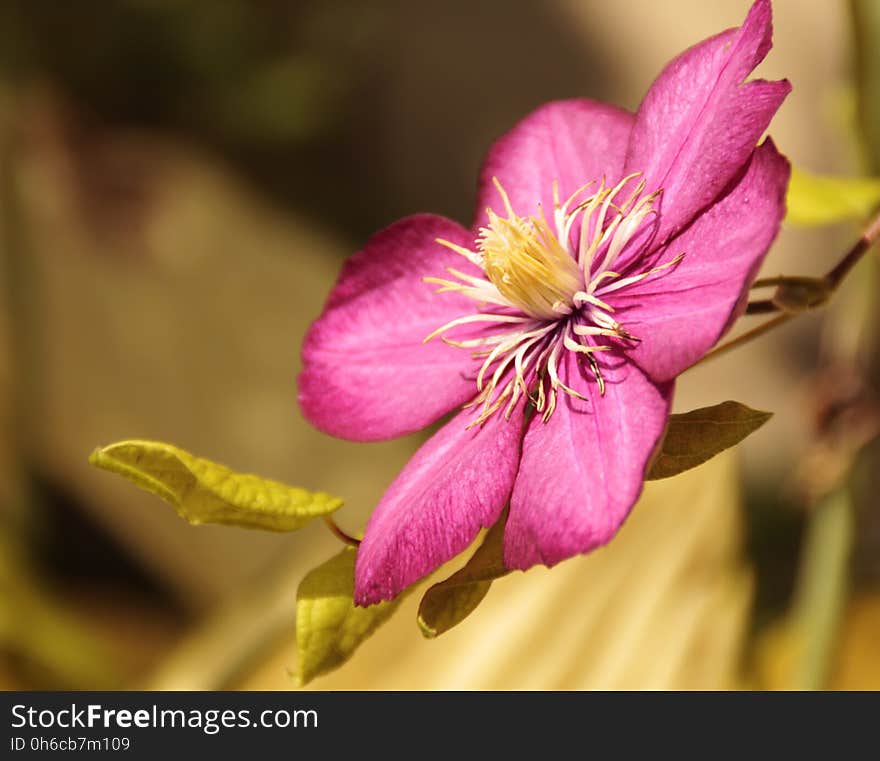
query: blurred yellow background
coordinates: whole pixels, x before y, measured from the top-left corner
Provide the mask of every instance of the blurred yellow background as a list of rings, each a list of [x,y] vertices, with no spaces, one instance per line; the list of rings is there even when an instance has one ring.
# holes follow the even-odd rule
[[[10,0],[0,10],[0,245],[4,264],[0,278],[0,686],[6,688],[292,688],[295,587],[307,570],[338,550],[338,542],[318,524],[292,536],[186,525],[163,502],[86,463],[93,447],[133,436],[169,441],[235,468],[345,497],[338,521],[354,533],[423,437],[366,446],[334,440],[308,427],[295,404],[299,345],[344,260],[371,232],[410,212],[433,211],[469,222],[479,160],[493,138],[546,99],[584,95],[634,108],[664,63],[686,47],[743,19],[745,0],[487,2],[189,2],[93,0],[67,4]],[[313,682],[316,689],[732,688],[796,686],[801,642],[783,624],[795,605],[807,512],[797,473],[817,446],[814,375],[825,345],[864,339],[861,306],[877,272],[861,268],[832,307],[682,377],[675,406],[682,411],[732,398],[777,416],[742,447],[679,479],[651,484],[617,541],[589,557],[503,579],[466,623],[436,641],[424,641],[415,625],[416,596],[341,670]],[[781,150],[803,169],[848,174],[866,171],[856,142],[850,4],[823,0],[775,0],[775,47],[758,74],[791,79],[795,88],[770,129]],[[871,487],[865,486],[847,593],[823,686],[880,688],[880,528]],[[857,232],[846,227],[784,231],[766,266],[766,274],[818,274],[828,268]]]

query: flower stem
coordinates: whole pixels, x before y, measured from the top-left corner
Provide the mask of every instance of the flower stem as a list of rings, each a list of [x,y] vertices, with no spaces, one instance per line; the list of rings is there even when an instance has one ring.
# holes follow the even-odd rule
[[[799,309],[785,309],[781,299],[765,299],[749,302],[746,309],[748,315],[781,313],[776,317],[733,339],[706,354],[695,366],[719,356],[780,326],[801,312],[820,306],[833,294],[852,269],[880,238],[880,210],[869,223],[858,240],[834,267],[821,278],[810,278],[781,276],[757,280],[751,288],[759,288],[775,286],[779,288],[812,286],[813,293],[805,289],[805,300]]]
[[[880,213],[878,213],[870,223],[856,243],[834,268],[825,275],[825,278],[830,284],[835,290],[852,268],[873,245],[880,237]]]
[[[746,313],[748,315],[752,315],[774,313],[779,311],[779,307],[770,299],[765,299],[749,302],[747,306]]]
[[[760,336],[794,318],[796,315],[792,313],[782,313],[736,338],[731,340],[708,353],[692,367],[694,367],[728,352],[735,348]]]
[[[351,536],[345,532],[339,527],[331,516],[325,514],[324,518],[324,522],[333,534],[344,543],[358,548],[360,544],[360,540]]]

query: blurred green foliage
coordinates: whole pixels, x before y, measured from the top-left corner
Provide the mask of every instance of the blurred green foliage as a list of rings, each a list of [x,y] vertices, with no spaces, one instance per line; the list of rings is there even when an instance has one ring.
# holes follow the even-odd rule
[[[334,121],[334,106],[344,89],[347,76],[343,61],[334,62],[331,50],[310,47],[302,34],[310,6],[301,3],[226,1],[216,3],[83,0],[73,3],[47,2],[43,0],[11,0],[0,5],[0,60],[7,73],[16,79],[42,77],[59,84],[102,117],[124,122],[180,128],[213,135],[215,139],[295,141],[309,138]]]
[[[0,4],[0,77],[20,89],[47,89],[69,108],[68,120],[89,140],[105,129],[130,128],[170,133],[219,154],[280,202],[320,219],[329,219],[339,189],[333,166],[341,167],[352,152],[349,127],[359,105],[357,94],[369,88],[374,69],[362,63],[369,58],[381,4],[362,4],[349,0],[321,3],[305,2],[226,0],[220,2],[125,0],[80,0],[71,4],[47,0],[9,0]],[[356,230],[376,224],[354,214],[346,222]]]

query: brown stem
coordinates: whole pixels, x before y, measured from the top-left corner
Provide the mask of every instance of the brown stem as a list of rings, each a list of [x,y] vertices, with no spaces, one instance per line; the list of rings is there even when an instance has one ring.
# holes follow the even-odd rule
[[[330,515],[324,515],[324,522],[333,534],[344,543],[355,547],[359,547],[360,541],[343,531],[336,523]]]
[[[796,315],[793,313],[782,313],[764,323],[720,346],[707,354],[692,367],[694,367],[702,363],[726,353],[734,348],[767,332],[792,319]]]
[[[828,288],[828,295],[833,294],[846,276],[863,256],[880,238],[880,212],[878,212],[868,225],[860,238],[836,265],[824,277],[815,280],[819,282],[824,281]],[[705,355],[696,365],[718,356],[763,334],[788,321],[798,312],[785,312],[719,347]],[[763,314],[771,314],[784,311],[775,301],[766,299],[751,302],[747,305],[746,314],[750,315]],[[774,286],[781,287],[799,279],[783,276],[756,280],[751,287],[755,289]],[[828,299],[824,294],[822,301],[813,306],[819,306]]]
[[[873,219],[860,238],[840,262],[825,275],[825,279],[831,284],[832,290],[836,288],[853,267],[880,237],[880,212]]]
[[[766,314],[778,312],[780,308],[771,300],[767,299],[765,300],[760,300],[748,303],[746,313],[748,315]]]
[[[764,278],[758,279],[751,285],[751,289],[762,289],[760,288],[779,286],[788,282],[791,278],[787,276],[776,276],[774,277]]]

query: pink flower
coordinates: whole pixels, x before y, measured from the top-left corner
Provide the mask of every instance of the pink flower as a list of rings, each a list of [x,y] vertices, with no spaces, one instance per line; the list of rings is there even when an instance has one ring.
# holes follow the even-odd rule
[[[374,441],[411,433],[464,406],[412,457],[374,511],[357,555],[355,598],[364,605],[390,598],[463,550],[510,505],[503,558],[510,569],[552,564],[610,541],[640,494],[646,470],[665,430],[676,376],[704,355],[742,312],[748,288],[780,226],[790,166],[769,140],[754,147],[790,89],[788,82],[744,81],[772,46],[770,0],[757,0],[741,28],[726,31],[684,52],[663,70],[635,114],[582,98],[550,103],[533,112],[492,146],[480,174],[476,222],[470,230],[442,217],[425,214],[404,218],[374,236],[347,264],[304,345],[299,400],[308,419],[327,433],[358,441]]]

